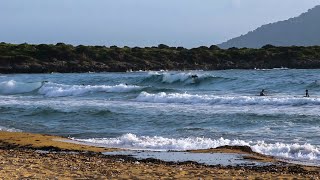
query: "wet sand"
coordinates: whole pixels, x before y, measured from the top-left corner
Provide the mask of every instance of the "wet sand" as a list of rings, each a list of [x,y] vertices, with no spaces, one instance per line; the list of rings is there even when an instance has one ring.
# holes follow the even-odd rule
[[[273,165],[263,167],[255,166],[229,166],[225,167],[219,166],[209,166],[203,165],[193,162],[188,162],[180,163],[168,162],[152,159],[138,160],[128,156],[105,156],[100,152],[113,151],[118,149],[93,147],[65,142],[62,141],[69,139],[54,136],[25,133],[0,132],[0,179],[19,179],[23,178],[38,179],[43,179],[47,178],[52,179],[141,179],[211,179],[215,178],[224,179],[230,179],[234,178],[241,179],[272,179],[276,178],[281,179],[320,179],[320,168],[307,166],[289,164],[285,163],[277,163]],[[278,162],[274,158],[257,154],[252,152],[246,147],[222,147],[224,148],[194,151],[194,153],[235,153],[244,154],[249,157],[254,161],[259,160],[273,162]],[[44,150],[47,152],[37,151],[39,150]]]

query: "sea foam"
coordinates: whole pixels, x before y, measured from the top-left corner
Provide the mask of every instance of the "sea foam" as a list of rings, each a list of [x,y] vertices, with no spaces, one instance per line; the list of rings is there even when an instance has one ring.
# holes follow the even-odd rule
[[[129,85],[121,84],[112,86],[106,85],[68,85],[52,83],[47,83],[39,89],[39,93],[48,97],[54,97],[73,96],[77,96],[89,93],[103,92],[112,93],[117,93],[138,91],[143,89],[143,87],[133,85]]]
[[[201,137],[177,138],[167,138],[159,136],[138,136],[134,134],[128,133],[120,137],[114,138],[101,138],[83,139],[79,139],[71,138],[74,140],[85,143],[108,147],[112,147],[128,149],[137,150],[148,150],[165,151],[172,150],[179,151],[201,149],[206,149],[229,145],[229,146],[233,146],[237,145],[242,146],[247,146],[251,147],[253,151],[263,154],[268,155],[295,160],[320,160],[320,147],[315,145],[307,144],[302,144],[266,143],[263,141],[254,141],[232,140],[222,138],[218,139],[214,139]]]
[[[167,93],[163,92],[155,94],[151,94],[146,92],[141,92],[136,100],[141,102],[164,103],[172,103],[195,104],[220,104],[243,105],[279,105],[277,106],[286,105],[298,106],[301,105],[320,105],[320,99],[318,98],[291,97],[285,96],[274,96],[270,97],[266,96],[262,97],[258,96],[229,96],[207,95],[203,95],[183,93]]]
[[[0,131],[14,132],[21,132],[21,130],[13,128],[3,127],[5,126],[0,126]]]

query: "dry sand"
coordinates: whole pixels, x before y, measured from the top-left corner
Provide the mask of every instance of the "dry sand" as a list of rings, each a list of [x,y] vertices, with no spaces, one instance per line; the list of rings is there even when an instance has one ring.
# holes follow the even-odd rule
[[[170,163],[152,159],[137,161],[136,159],[124,156],[105,156],[98,152],[117,150],[87,146],[63,142],[64,138],[54,136],[25,133],[20,133],[0,132],[0,178],[3,179],[96,179],[200,179],[262,179],[320,179],[320,169],[316,167],[311,167],[287,164],[264,167],[234,167],[206,166],[191,162],[185,163]],[[248,152],[248,149],[239,147],[235,148],[225,147],[224,148],[205,150],[210,153],[229,152],[235,152],[261,158],[265,161],[269,158],[274,162],[275,160],[271,157],[261,156],[255,153]],[[49,150],[54,150],[56,152],[44,153],[37,152],[36,149]],[[57,152],[62,150],[65,151],[77,151],[77,153],[69,152]]]

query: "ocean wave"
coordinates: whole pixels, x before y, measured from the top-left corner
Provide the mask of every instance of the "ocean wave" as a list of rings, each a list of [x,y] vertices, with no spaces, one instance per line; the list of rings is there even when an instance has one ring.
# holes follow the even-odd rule
[[[64,109],[60,108],[44,107],[37,107],[33,109],[28,108],[22,110],[29,112],[26,116],[52,116],[56,115],[73,114],[82,114],[96,116],[105,116],[113,113],[110,110],[106,109],[102,109],[89,107],[83,108],[78,108]]]
[[[39,93],[48,97],[56,97],[73,96],[77,96],[86,94],[91,93],[103,92],[112,93],[118,93],[131,92],[138,91],[143,89],[143,87],[132,85],[121,84],[112,86],[106,85],[68,85],[52,83],[46,83],[39,89]]]
[[[13,128],[3,127],[5,126],[0,126],[0,131],[14,132],[21,132],[21,130]]]
[[[38,107],[33,109],[29,109],[27,108],[23,110],[30,113],[26,116],[50,116],[59,114],[63,114],[67,113],[66,111],[62,110],[49,107]]]
[[[138,136],[134,134],[129,133],[117,138],[101,138],[83,139],[79,139],[71,138],[77,141],[100,146],[121,148],[138,150],[148,150],[167,151],[172,150],[179,151],[201,149],[217,148],[217,147],[229,145],[230,146],[240,145],[241,146],[250,146],[255,152],[259,153],[283,158],[287,158],[297,160],[320,160],[320,147],[309,144],[293,144],[275,143],[273,144],[262,141],[254,141],[232,140],[222,138],[218,139],[214,139],[201,137],[177,138],[179,139],[171,138],[167,138],[159,136]]]
[[[306,87],[308,88],[319,88],[320,86],[320,80],[317,80],[313,82]]]
[[[21,82],[17,82],[13,80],[8,80],[10,81],[6,81],[0,82],[0,94],[6,94],[4,95],[13,94],[17,94],[28,93],[36,90],[40,88],[43,84],[42,82],[26,83]]]
[[[265,97],[255,96],[228,96],[206,95],[202,95],[182,93],[167,93],[163,92],[155,94],[151,94],[146,92],[141,92],[136,99],[137,101],[141,102],[164,103],[172,103],[195,104],[220,104],[243,105],[279,105],[277,106],[286,105],[298,106],[305,105],[320,105],[320,99],[318,98],[291,97],[271,97],[263,96]]]
[[[187,85],[185,84],[197,84],[206,82],[210,82],[210,81],[219,79],[224,80],[230,80],[230,79],[222,77],[217,77],[209,74],[195,73],[190,72],[188,73],[182,73],[184,72],[179,73],[159,72],[151,72],[150,71],[149,76],[143,81],[148,83],[150,82],[159,83],[172,84],[179,83]]]
[[[279,68],[266,69],[262,68],[264,69],[257,68],[254,68],[254,70],[261,71],[265,71],[278,70],[290,70],[290,69],[286,67],[283,67]]]

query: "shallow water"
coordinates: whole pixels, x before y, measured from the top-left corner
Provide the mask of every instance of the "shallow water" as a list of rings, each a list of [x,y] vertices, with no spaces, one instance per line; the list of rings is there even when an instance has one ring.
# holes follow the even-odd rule
[[[225,153],[199,153],[177,152],[164,152],[144,151],[118,151],[114,152],[107,152],[102,154],[109,155],[122,155],[131,156],[139,160],[148,159],[148,158],[157,159],[168,162],[177,162],[175,163],[191,161],[202,164],[209,165],[235,166],[265,166],[272,165],[272,163],[267,163],[254,161],[246,160],[242,157],[244,156],[239,154]]]
[[[320,162],[320,113],[319,109],[320,101],[320,70],[238,70],[216,71],[164,72],[101,73],[63,74],[28,74],[0,75],[0,130],[23,131],[67,136],[78,141],[111,147],[116,147],[132,149],[164,150],[179,150],[212,148],[224,145],[246,145],[251,146],[253,150],[260,153],[303,161]],[[263,97],[257,96],[261,90],[265,88],[267,96]],[[311,98],[304,98],[305,89],[309,90]],[[197,75],[196,79],[191,77]]]

